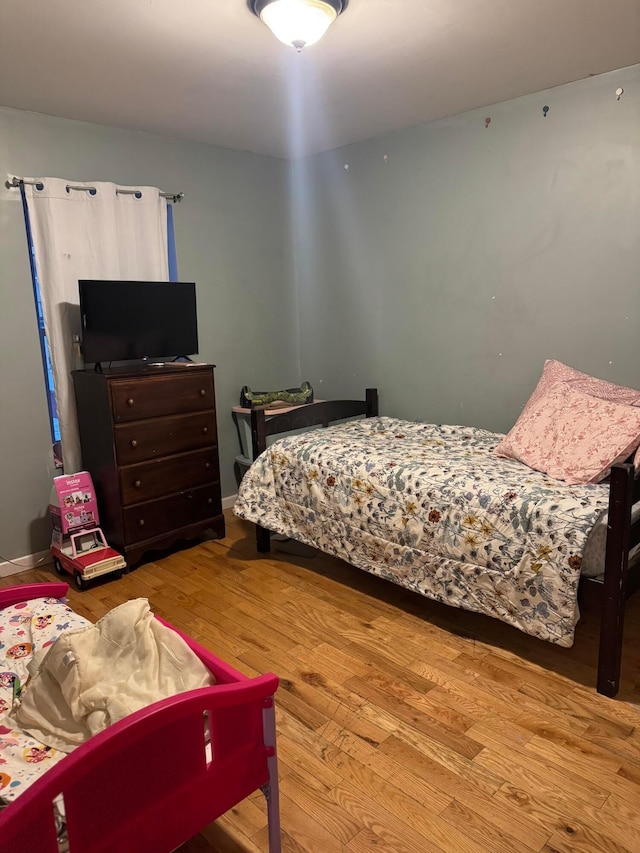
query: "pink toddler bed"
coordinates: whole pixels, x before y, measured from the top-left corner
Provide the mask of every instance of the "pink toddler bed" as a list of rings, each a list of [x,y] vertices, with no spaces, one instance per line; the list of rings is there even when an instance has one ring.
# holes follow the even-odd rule
[[[249,679],[156,615],[161,624],[177,632],[214,677],[216,683],[164,699],[135,712],[90,738],[54,764],[0,811],[0,853],[58,853],[62,848],[74,853],[169,853],[254,791],[262,789],[267,803],[270,853],[280,853],[280,837],[274,699],[279,680],[272,673]],[[0,621],[4,609],[39,598],[63,599],[69,587],[64,583],[25,585],[0,589]],[[65,818],[65,849],[60,845],[58,812],[62,800]]]

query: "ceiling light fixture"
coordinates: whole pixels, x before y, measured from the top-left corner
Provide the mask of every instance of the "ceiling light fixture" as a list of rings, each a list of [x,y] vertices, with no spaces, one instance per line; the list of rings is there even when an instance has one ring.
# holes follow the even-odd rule
[[[323,36],[329,27],[347,5],[347,0],[250,0],[250,8],[269,28],[277,38],[285,44],[293,46],[299,53],[303,47],[313,45]]]

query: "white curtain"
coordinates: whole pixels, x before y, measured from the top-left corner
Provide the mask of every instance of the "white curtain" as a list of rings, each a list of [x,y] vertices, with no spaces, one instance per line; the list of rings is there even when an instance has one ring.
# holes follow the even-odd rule
[[[25,179],[25,188],[47,339],[50,347],[65,473],[76,473],[82,466],[71,372],[75,365],[73,337],[81,332],[80,324],[78,279],[168,280],[166,201],[155,187],[122,187],[106,182],[83,183],[48,177]],[[136,194],[117,193],[116,189],[136,190]],[[93,187],[96,191],[71,189],[71,187]],[[37,181],[41,189],[26,182]]]

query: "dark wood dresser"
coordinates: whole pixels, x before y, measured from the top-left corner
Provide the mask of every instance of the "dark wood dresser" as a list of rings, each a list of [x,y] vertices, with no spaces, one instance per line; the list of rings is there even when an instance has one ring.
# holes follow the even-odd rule
[[[213,365],[192,364],[115,369],[98,372],[89,369],[72,372],[84,469],[91,474],[96,490],[101,524],[110,545],[122,553],[130,566],[139,561],[146,551],[168,548],[182,540],[196,537],[209,528],[221,539],[225,534],[224,517],[222,513],[217,436]]]

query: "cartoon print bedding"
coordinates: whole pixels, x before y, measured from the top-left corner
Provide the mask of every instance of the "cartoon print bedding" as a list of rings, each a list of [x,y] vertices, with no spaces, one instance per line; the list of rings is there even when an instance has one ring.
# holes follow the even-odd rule
[[[0,610],[0,807],[13,800],[43,773],[64,757],[65,753],[53,748],[18,728],[10,715],[16,704],[29,678],[29,665],[35,656],[45,652],[63,632],[88,626],[90,622],[74,612],[64,601],[53,598],[38,598],[12,605]]]
[[[146,598],[128,600],[114,608],[94,624],[76,614],[63,602],[53,599],[36,599],[19,603],[0,611],[0,637],[6,636],[8,643],[2,674],[4,696],[1,700],[4,712],[0,719],[0,750],[1,796],[9,803],[53,764],[100,731],[139,710],[171,696],[215,684],[215,678],[177,633],[154,618]]]

